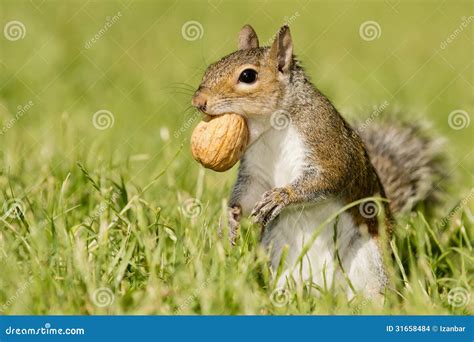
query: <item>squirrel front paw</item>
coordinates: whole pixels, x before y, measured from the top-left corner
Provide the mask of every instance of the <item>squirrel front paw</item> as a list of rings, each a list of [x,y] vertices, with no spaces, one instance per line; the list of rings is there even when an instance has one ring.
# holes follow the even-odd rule
[[[264,193],[261,200],[257,203],[250,215],[254,217],[254,221],[264,227],[266,226],[279,215],[282,210],[290,203],[290,191],[286,188],[276,188],[271,190]]]

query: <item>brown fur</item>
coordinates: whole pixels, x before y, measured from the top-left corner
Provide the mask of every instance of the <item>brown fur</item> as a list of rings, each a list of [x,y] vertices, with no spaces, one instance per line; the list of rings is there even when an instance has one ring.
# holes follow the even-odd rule
[[[209,66],[192,102],[211,115],[217,115],[232,111],[248,117],[263,117],[268,119],[275,111],[283,109],[289,113],[292,123],[296,127],[309,151],[307,156],[306,169],[298,180],[283,188],[275,189],[264,194],[262,202],[257,204],[253,213],[259,222],[264,226],[274,219],[284,207],[294,204],[303,204],[330,197],[339,197],[346,204],[368,197],[377,196],[385,197],[384,186],[389,186],[389,198],[392,202],[392,209],[399,211],[407,200],[406,193],[400,194],[395,188],[400,185],[407,189],[406,183],[412,180],[399,167],[396,160],[390,160],[390,156],[384,156],[377,144],[381,139],[372,139],[376,132],[367,130],[364,134],[364,140],[368,149],[360,137],[341,116],[329,100],[313,86],[300,64],[293,55],[291,37],[287,25],[281,28],[271,47],[258,47],[258,39],[252,28],[246,25],[239,35],[239,50]],[[244,157],[241,163],[241,169],[231,200],[231,206],[240,207],[240,196],[245,189],[246,175],[252,172],[246,169]],[[357,206],[349,210],[358,226],[365,225],[373,236],[378,234],[378,223],[376,218],[365,218]],[[249,67],[258,71],[258,82],[253,86],[239,86],[238,79],[240,72]],[[383,205],[390,231],[392,214],[389,205]],[[400,149],[404,147],[393,145],[391,149]]]

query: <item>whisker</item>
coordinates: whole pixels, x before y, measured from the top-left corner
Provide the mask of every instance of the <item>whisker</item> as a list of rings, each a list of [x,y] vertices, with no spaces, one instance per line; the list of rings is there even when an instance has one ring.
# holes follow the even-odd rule
[[[180,88],[165,87],[160,89],[168,93],[175,94],[182,94],[191,97],[194,95],[194,92],[190,92],[192,91],[186,89]]]
[[[177,86],[173,87],[166,87],[162,89],[173,89],[189,92],[190,94],[194,94],[195,92],[196,91],[189,89],[180,87],[176,87]]]
[[[180,82],[174,82],[170,84],[172,85],[181,86],[185,88],[188,88],[194,91],[197,88],[189,84]]]
[[[163,89],[178,89],[186,91],[189,91],[190,93],[194,93],[194,89],[191,89],[179,86],[167,86],[162,88]]]
[[[193,105],[189,105],[184,109],[183,113],[184,111],[187,115],[186,111],[187,113],[189,110],[193,109],[197,111]]]
[[[184,95],[191,98],[192,96],[193,95],[185,92],[175,91],[171,91],[171,94],[175,94]]]

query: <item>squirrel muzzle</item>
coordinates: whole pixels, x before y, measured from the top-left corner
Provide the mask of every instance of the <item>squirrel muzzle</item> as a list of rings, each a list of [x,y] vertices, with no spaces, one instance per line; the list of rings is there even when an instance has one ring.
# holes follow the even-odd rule
[[[202,112],[205,112],[207,108],[207,104],[208,96],[200,89],[198,89],[195,93],[192,99],[192,105]]]

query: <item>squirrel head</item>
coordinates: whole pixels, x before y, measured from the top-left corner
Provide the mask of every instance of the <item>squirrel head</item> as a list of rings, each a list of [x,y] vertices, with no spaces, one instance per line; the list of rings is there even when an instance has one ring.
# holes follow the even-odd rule
[[[292,52],[293,46],[289,28],[287,25],[280,28],[275,37],[271,47],[260,47],[257,35],[251,25],[245,25],[238,34],[238,50],[226,56],[209,66],[206,71],[199,87],[193,96],[192,103],[196,108],[209,115],[217,115],[232,112],[248,117],[266,117],[278,110],[279,104],[283,97],[290,81],[292,67],[295,63]]]

